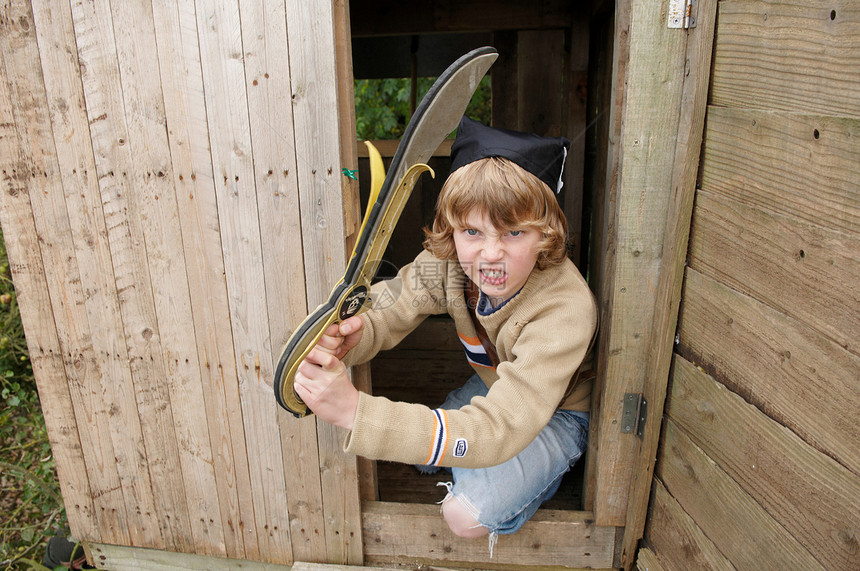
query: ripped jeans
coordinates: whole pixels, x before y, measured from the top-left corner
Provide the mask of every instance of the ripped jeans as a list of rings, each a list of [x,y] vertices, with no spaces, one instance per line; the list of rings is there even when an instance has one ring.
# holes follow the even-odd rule
[[[521,528],[534,514],[543,502],[551,498],[558,489],[563,477],[581,456],[585,449],[588,433],[589,413],[558,409],[547,425],[529,445],[514,458],[493,467],[476,469],[452,468],[453,483],[443,483],[450,493],[445,499],[456,498],[479,523],[490,530],[490,544],[491,552],[498,534],[512,534]],[[473,396],[486,396],[488,389],[478,375],[474,375],[461,387],[451,392],[441,407],[445,409],[457,409],[469,403]]]

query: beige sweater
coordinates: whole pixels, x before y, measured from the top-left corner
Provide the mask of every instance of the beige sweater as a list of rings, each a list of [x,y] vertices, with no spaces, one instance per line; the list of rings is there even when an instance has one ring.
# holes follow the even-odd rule
[[[477,397],[460,410],[433,410],[423,405],[397,402],[361,392],[354,425],[345,443],[345,451],[369,458],[410,463],[475,468],[497,465],[516,455],[534,439],[558,408],[572,377],[586,356],[597,326],[597,308],[592,294],[576,267],[568,261],[544,270],[534,270],[520,292],[490,316],[478,316],[501,360],[497,368],[473,367],[490,389],[487,397]],[[464,295],[465,275],[457,262],[441,261],[425,251],[391,280],[373,285],[373,309],[363,315],[364,327],[360,343],[348,353],[343,361],[349,365],[367,361],[380,351],[394,347],[429,315],[450,313],[460,338],[477,338]],[[591,381],[581,383],[564,402],[561,408],[589,411]]]

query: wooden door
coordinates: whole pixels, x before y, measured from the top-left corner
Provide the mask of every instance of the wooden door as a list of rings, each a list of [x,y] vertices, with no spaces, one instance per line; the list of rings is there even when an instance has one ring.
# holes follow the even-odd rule
[[[4,185],[0,214],[29,346],[73,536],[91,543],[182,552],[288,564],[296,560],[361,563],[361,534],[355,461],[341,454],[341,434],[312,418],[298,421],[276,407],[272,392],[273,361],[289,333],[340,277],[345,261],[345,236],[353,232],[353,188],[340,169],[355,168],[352,146],[340,147],[353,126],[339,124],[340,107],[351,98],[345,6],[339,2],[260,1],[60,2],[18,0],[3,6],[0,41],[3,65],[0,137]]]
[[[857,569],[860,524],[860,429],[852,419],[858,404],[860,309],[858,305],[860,192],[860,48],[860,14],[855,3],[734,0],[719,2],[707,115],[689,243],[677,340],[673,353],[663,434],[652,491],[651,517],[646,530],[647,547],[639,552],[639,569]]]

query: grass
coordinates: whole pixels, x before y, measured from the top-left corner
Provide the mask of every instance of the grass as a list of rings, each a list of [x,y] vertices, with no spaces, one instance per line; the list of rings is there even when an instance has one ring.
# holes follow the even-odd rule
[[[40,565],[48,537],[68,533],[66,517],[59,489],[54,460],[52,455],[29,358],[4,243],[0,235],[0,570],[46,569]]]

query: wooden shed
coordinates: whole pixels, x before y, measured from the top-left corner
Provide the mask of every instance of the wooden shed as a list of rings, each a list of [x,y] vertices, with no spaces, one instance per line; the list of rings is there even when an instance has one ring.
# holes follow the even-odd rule
[[[276,569],[302,562],[402,568],[545,569],[857,569],[860,553],[860,348],[860,6],[851,0],[542,0],[525,3],[518,0],[9,0],[0,7],[0,159],[3,181],[0,218],[71,530],[98,567],[110,569],[220,568]],[[501,537],[491,560],[485,542],[457,539],[439,517],[434,481],[342,453],[343,433],[311,417],[298,420],[277,407],[272,392],[273,361],[292,330],[341,277],[361,213],[361,186],[342,171],[364,170],[354,135],[353,78],[432,75],[470,47],[488,44],[501,53],[491,71],[493,124],[571,138],[564,205],[572,232],[571,253],[599,298],[601,317],[589,451],[560,491],[518,534]],[[438,338],[451,324],[430,320],[399,348],[352,372],[364,390],[414,400],[429,399],[462,363],[460,353]],[[395,266],[420,249],[420,225],[431,210],[438,181],[418,187],[389,254]],[[434,159],[445,174],[446,145]]]

